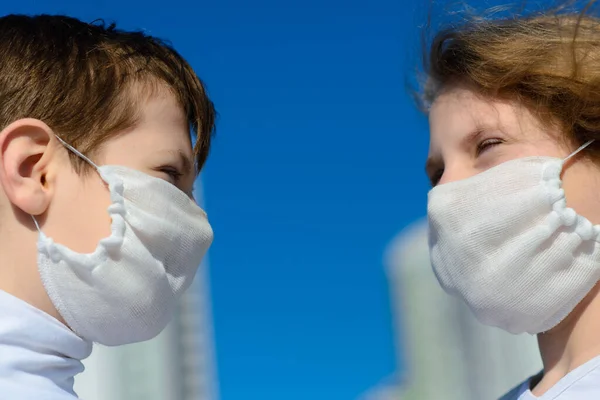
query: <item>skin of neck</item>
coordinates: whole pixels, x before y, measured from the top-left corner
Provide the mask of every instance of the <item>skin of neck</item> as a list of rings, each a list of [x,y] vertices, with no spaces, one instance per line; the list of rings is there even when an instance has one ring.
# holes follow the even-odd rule
[[[573,370],[594,358],[600,354],[600,283],[596,285],[578,306],[560,323],[549,331],[538,334],[538,342],[544,368],[543,377],[531,391],[536,396],[541,396]]]

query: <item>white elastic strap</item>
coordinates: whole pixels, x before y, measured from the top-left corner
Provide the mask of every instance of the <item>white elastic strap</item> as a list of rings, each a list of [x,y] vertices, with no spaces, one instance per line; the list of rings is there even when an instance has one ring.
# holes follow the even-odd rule
[[[88,163],[92,166],[97,170],[98,170],[98,166],[90,159],[83,154],[78,150],[71,145],[66,142],[61,138],[57,135],[54,136],[61,142],[61,144]]]
[[[564,159],[565,162],[583,150],[596,140],[594,139],[593,139],[589,141],[580,146],[580,147],[571,154]]]
[[[31,216],[38,231],[39,232],[41,232],[41,229],[36,219],[32,214]]]

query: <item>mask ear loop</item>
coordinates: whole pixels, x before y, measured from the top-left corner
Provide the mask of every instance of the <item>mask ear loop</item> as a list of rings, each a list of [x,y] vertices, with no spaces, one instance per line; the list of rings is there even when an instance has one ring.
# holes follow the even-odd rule
[[[99,170],[99,167],[90,159],[78,150],[71,145],[69,144],[57,135],[55,135],[55,136],[60,143],[70,151],[72,152],[86,162],[96,170]],[[35,216],[31,215],[35,225],[38,232],[42,233],[40,226],[35,217]]]
[[[59,136],[55,135],[55,136],[60,143],[69,150],[95,168],[94,169],[98,170],[99,168],[94,162],[82,153],[71,145],[66,142],[61,138]]]
[[[594,139],[592,139],[582,145],[572,153],[563,160],[563,162],[565,162],[567,161],[583,150],[596,140]]]

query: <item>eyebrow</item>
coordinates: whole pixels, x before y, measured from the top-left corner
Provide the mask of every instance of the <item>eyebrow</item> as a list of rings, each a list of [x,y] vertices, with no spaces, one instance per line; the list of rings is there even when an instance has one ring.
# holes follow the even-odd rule
[[[482,126],[477,126],[474,130],[464,137],[461,141],[461,147],[466,150],[470,148],[471,144],[477,141],[484,133],[489,128]]]
[[[190,157],[187,156],[183,151],[179,150],[170,150],[169,153],[177,155],[178,157],[183,170],[182,172],[188,174],[193,173],[194,171],[194,164]]]

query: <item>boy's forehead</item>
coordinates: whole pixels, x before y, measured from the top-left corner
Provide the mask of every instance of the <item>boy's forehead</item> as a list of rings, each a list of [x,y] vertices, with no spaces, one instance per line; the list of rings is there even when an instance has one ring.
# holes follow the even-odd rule
[[[188,123],[183,109],[173,95],[167,93],[150,97],[146,100],[139,103],[138,119],[133,127],[111,139],[103,146],[105,157],[110,158],[127,156],[136,159],[161,155],[166,155],[178,158],[180,162],[192,168],[194,164],[192,144]]]
[[[141,121],[155,121],[159,118],[164,118],[170,123],[179,127],[184,126],[187,133],[186,140],[187,147],[190,151],[189,157],[193,169],[200,169],[206,160],[214,127],[214,109],[211,102],[204,104],[195,95],[190,98],[190,93],[182,93],[176,88],[155,77],[149,76],[133,84],[128,93],[129,99],[137,103],[137,111]]]

